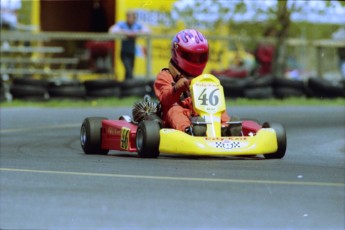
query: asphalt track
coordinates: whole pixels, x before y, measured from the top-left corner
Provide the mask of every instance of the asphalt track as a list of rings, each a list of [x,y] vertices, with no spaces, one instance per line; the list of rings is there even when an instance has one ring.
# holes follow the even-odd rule
[[[287,131],[288,146],[285,158],[280,160],[266,160],[261,156],[253,157],[205,158],[170,156],[161,156],[157,159],[140,159],[134,154],[112,151],[106,156],[92,156],[83,154],[79,141],[79,128],[83,119],[88,116],[105,116],[113,119],[123,114],[130,114],[130,108],[86,108],[82,109],[12,108],[1,108],[0,203],[0,229],[345,229],[345,107],[234,107],[228,113],[248,118],[255,118],[261,121],[272,121],[284,123]]]

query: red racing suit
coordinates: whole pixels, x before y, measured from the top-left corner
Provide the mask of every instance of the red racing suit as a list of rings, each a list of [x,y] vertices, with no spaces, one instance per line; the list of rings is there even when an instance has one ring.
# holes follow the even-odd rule
[[[191,126],[191,122],[190,118],[198,115],[193,109],[192,101],[191,97],[186,97],[174,91],[175,80],[169,69],[163,69],[158,75],[155,81],[154,86],[154,90],[157,97],[161,104],[162,108],[162,118],[165,126],[173,128],[184,132],[187,127]],[[231,119],[225,110],[221,117],[221,122],[224,123]]]

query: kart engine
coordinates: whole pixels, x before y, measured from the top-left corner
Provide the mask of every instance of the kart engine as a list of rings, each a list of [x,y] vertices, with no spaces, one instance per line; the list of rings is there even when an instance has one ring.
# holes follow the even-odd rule
[[[134,121],[138,123],[144,120],[150,120],[153,118],[151,117],[159,118],[160,112],[160,103],[154,100],[151,100],[151,97],[147,95],[145,95],[143,99],[135,103],[132,109],[132,114]]]

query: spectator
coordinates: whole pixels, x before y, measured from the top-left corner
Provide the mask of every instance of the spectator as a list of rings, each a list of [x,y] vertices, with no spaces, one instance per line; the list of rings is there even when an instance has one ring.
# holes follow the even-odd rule
[[[114,25],[109,28],[109,33],[114,33],[126,35],[127,38],[122,40],[121,49],[121,59],[124,65],[125,69],[125,79],[133,79],[133,73],[135,57],[135,42],[137,35],[150,33],[149,29],[144,26],[136,21],[136,13],[133,11],[128,11],[126,15],[126,21],[121,21]]]
[[[18,15],[17,13],[18,11],[21,7],[21,0],[1,0],[0,3],[1,14],[0,15],[0,21],[1,29],[15,30],[17,27],[18,21],[17,17]]]
[[[274,56],[275,48],[273,44],[267,41],[262,41],[258,46],[254,53],[256,61],[258,65],[258,72],[257,72],[259,76],[264,76],[272,73],[272,65]],[[274,36],[275,32],[273,28],[269,28],[265,31],[264,36],[264,38],[268,38]]]

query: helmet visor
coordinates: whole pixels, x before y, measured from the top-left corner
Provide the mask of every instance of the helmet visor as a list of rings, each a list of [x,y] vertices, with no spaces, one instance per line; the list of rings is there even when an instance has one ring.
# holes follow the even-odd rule
[[[208,52],[198,53],[192,53],[181,50],[180,53],[182,58],[192,63],[198,64],[202,64],[207,62],[208,60]]]

